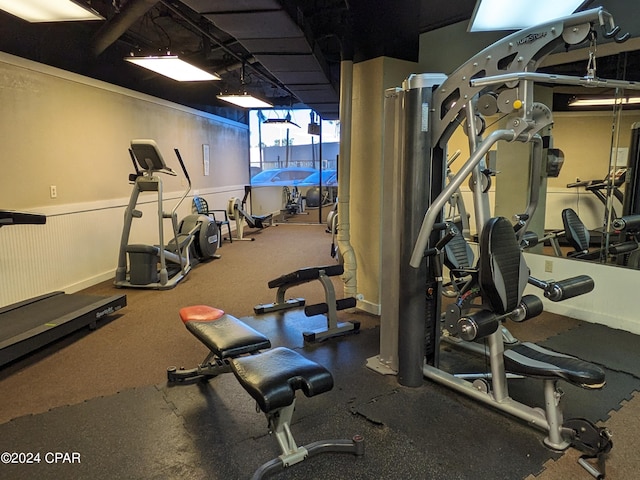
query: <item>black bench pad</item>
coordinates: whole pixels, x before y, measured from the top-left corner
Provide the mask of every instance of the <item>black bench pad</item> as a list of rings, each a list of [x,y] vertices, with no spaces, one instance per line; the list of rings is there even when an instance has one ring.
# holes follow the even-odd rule
[[[284,286],[292,287],[304,283],[320,278],[319,277],[321,269],[324,271],[326,276],[334,276],[344,274],[344,266],[341,264],[336,264],[319,267],[307,267],[281,276],[268,282],[268,287],[272,289]]]
[[[532,377],[545,378],[560,378],[584,388],[601,388],[605,383],[605,373],[602,368],[574,357],[551,351],[532,343],[525,342],[514,346],[504,352],[505,368],[510,372]]]
[[[185,323],[187,329],[203,343],[216,355],[220,358],[229,358],[270,348],[272,343],[263,335],[231,315],[226,314],[216,320],[212,321],[198,321],[192,320]]]
[[[257,355],[241,357],[231,360],[231,367],[238,380],[243,387],[257,402],[264,414],[289,405],[295,400],[295,390],[301,389],[307,398],[333,389],[333,378],[330,372],[324,367],[285,347],[278,347]]]

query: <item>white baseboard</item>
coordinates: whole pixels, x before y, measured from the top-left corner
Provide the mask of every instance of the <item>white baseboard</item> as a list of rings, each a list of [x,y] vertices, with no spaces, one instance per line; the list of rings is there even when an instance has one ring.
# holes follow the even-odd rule
[[[357,299],[356,308],[365,312],[369,313],[373,315],[380,316],[381,312],[381,308],[380,304],[370,302],[364,299]]]

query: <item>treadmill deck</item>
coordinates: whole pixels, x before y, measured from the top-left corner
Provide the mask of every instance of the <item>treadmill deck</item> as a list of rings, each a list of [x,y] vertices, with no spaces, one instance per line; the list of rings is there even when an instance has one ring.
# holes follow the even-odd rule
[[[110,315],[126,306],[126,295],[118,295],[106,297],[78,294],[66,294],[62,292],[54,292],[0,308],[0,367],[8,363],[86,326],[95,329],[97,320],[105,316]]]

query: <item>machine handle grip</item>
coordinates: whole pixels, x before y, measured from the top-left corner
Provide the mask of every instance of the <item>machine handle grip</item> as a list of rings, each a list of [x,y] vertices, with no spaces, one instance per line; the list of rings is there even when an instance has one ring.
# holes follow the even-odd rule
[[[544,293],[545,297],[552,301],[557,302],[591,292],[594,288],[595,284],[592,278],[586,275],[582,275],[555,282],[550,282],[544,289]]]
[[[540,239],[536,233],[532,231],[526,231],[522,236],[520,240],[520,245],[522,249],[531,248],[539,244]]]
[[[445,235],[436,243],[435,248],[439,251],[443,249],[455,236],[459,234],[459,232],[456,226],[452,224],[447,224]]]
[[[442,250],[455,236],[459,234],[459,231],[455,225],[449,222],[444,222],[435,224],[433,230],[436,231],[440,231],[446,229],[445,235],[437,242],[435,246],[426,250],[424,254],[425,257],[430,257],[439,254]]]

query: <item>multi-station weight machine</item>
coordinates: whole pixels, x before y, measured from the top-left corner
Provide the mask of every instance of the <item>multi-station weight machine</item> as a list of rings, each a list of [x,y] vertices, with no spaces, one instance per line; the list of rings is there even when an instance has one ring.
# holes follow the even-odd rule
[[[610,444],[603,430],[596,429],[592,424],[563,422],[557,380],[566,380],[587,388],[600,388],[605,374],[598,367],[582,362],[584,377],[574,378],[574,357],[563,358],[532,344],[518,342],[505,346],[504,319],[525,320],[542,312],[542,302],[534,296],[521,296],[527,283],[542,288],[547,299],[558,301],[591,291],[594,282],[585,275],[558,282],[546,282],[530,277],[519,247],[538,202],[540,179],[549,144],[546,132],[554,119],[549,107],[534,100],[534,84],[640,89],[640,85],[630,82],[597,78],[594,60],[584,77],[542,74],[536,71],[543,58],[559,46],[570,46],[595,41],[598,29],[618,43],[627,40],[608,12],[599,7],[513,33],[484,49],[451,74],[411,75],[401,87],[385,92],[385,149],[382,217],[398,223],[386,237],[381,268],[385,273],[385,288],[382,295],[380,354],[368,360],[368,366],[382,373],[396,374],[400,384],[416,388],[426,377],[547,431],[546,444],[557,451],[580,443],[588,430],[602,454]],[[445,205],[470,175],[475,217],[481,257],[475,270],[467,273],[476,278],[475,305],[462,301],[459,311],[449,312],[443,323],[441,253],[444,244],[456,234],[455,229],[444,223],[442,213]],[[526,211],[518,215],[519,225],[512,226],[508,220],[492,218],[486,184],[489,171],[484,163],[487,152],[498,142],[519,142],[531,144],[529,201]],[[476,383],[440,369],[439,352],[442,336],[456,337],[457,343],[488,356],[491,368],[487,381]],[[509,396],[506,372],[544,379],[546,411],[522,404]],[[462,124],[468,137],[470,157],[447,182],[447,144],[454,131]],[[486,117],[499,111],[507,116],[501,127],[483,137]],[[581,461],[593,476],[600,475],[596,467]],[[473,341],[484,337],[488,350]]]

